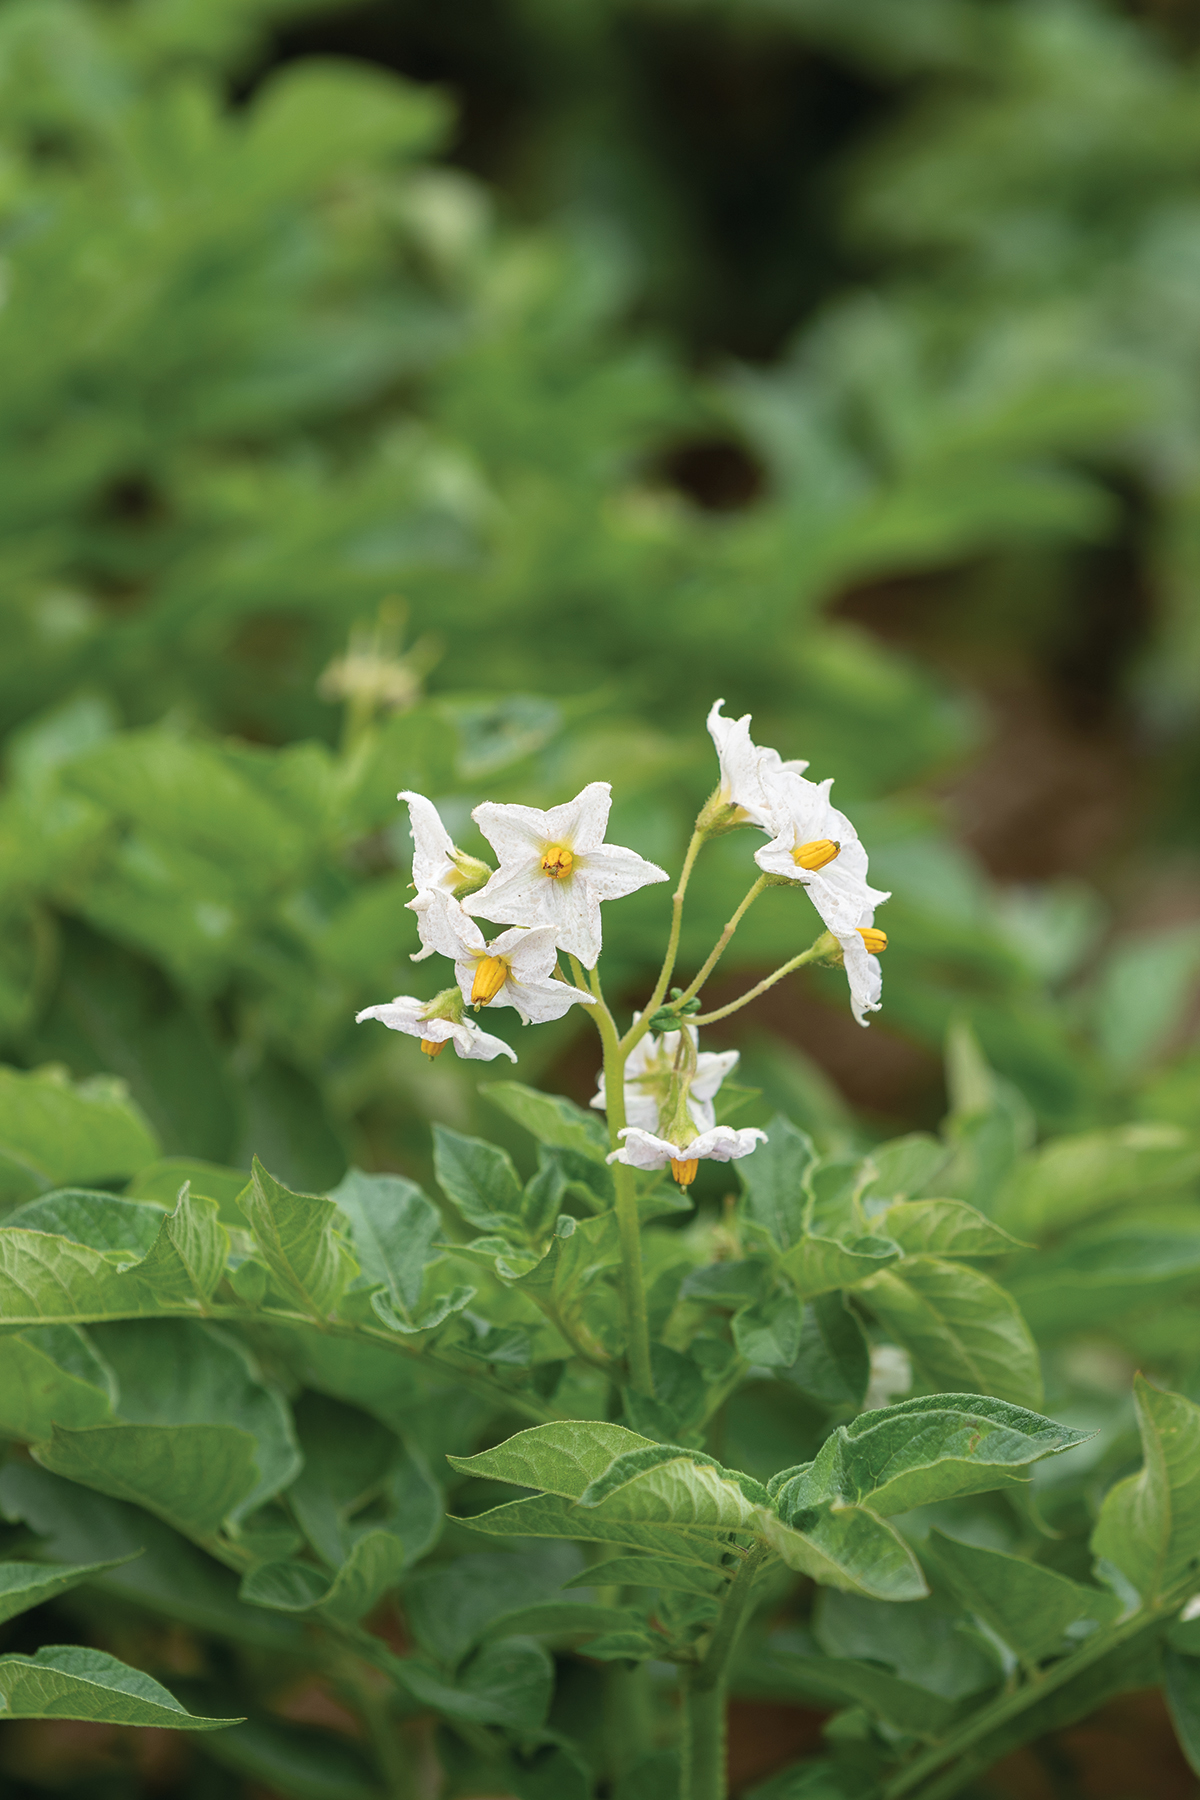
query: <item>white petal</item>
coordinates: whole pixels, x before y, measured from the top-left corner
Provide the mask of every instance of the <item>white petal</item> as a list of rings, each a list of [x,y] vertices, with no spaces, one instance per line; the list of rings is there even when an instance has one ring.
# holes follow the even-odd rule
[[[623,1143],[620,1149],[612,1152],[605,1158],[608,1163],[619,1161],[634,1167],[653,1170],[664,1168],[670,1161],[682,1158],[684,1154],[672,1144],[649,1131],[636,1127],[625,1127],[621,1133]]]
[[[480,1030],[473,1022],[465,1020],[454,1025],[450,1034],[456,1053],[460,1058],[470,1060],[491,1060],[500,1055],[505,1055],[514,1063],[518,1061],[516,1052],[501,1039]]]
[[[453,958],[486,948],[483,935],[476,923],[465,914],[459,902],[442,890],[431,888],[419,893],[407,906],[416,915],[421,939],[427,950]]]
[[[573,800],[547,811],[548,841],[566,844],[579,855],[603,845],[611,804],[611,783],[595,782],[587,785]]]
[[[740,1052],[733,1050],[722,1053],[700,1053],[697,1058],[697,1069],[691,1085],[690,1094],[692,1099],[702,1102],[712,1101],[726,1076],[730,1074],[739,1061]]]
[[[485,802],[475,808],[471,815],[501,860],[501,867],[540,854],[542,846],[552,840],[547,830],[547,813],[524,805]]]
[[[593,996],[564,982],[549,980],[516,983],[510,978],[491,1005],[508,1003],[517,1007],[526,1023],[540,1023],[560,1018],[573,1004],[595,1005]]]
[[[543,923],[541,916],[545,890],[559,884],[550,881],[540,870],[540,853],[537,861],[527,860],[522,863],[501,867],[478,892],[467,897],[463,907],[473,915],[495,922],[534,927]]]
[[[582,877],[594,891],[599,901],[621,898],[647,885],[669,879],[666,872],[629,849],[601,844],[582,856],[571,879]]]
[[[458,875],[450,856],[454,846],[433,803],[422,795],[405,789],[397,797],[408,805],[414,850],[412,869],[414,884],[418,890],[438,886],[448,889]]]
[[[759,1128],[736,1129],[728,1126],[717,1126],[696,1138],[681,1150],[675,1152],[677,1158],[692,1159],[708,1159],[725,1162],[743,1157],[752,1153],[759,1143],[767,1141],[767,1134]]]
[[[356,1022],[372,1019],[384,1023],[388,1028],[419,1037],[425,1034],[426,1022],[420,1020],[420,1013],[428,1003],[412,997],[398,996],[392,1001],[364,1009],[356,1015]],[[444,1037],[446,1032],[435,1034],[431,1028],[428,1034],[431,1040]],[[429,1026],[448,1023],[445,1021],[428,1021]]]
[[[837,936],[843,952],[844,967],[850,990],[852,1011],[859,1025],[866,1025],[865,1012],[879,1010],[881,1006],[882,970],[878,957],[869,953],[858,929],[853,928]],[[864,917],[866,923],[870,925],[873,915],[867,913]]]
[[[507,958],[511,966],[514,979],[521,982],[549,980],[558,959],[554,933],[549,927],[530,929],[516,927],[500,935],[489,946],[489,953]]]
[[[751,714],[744,715],[736,721],[725,719],[720,710],[725,702],[718,700],[709,712],[707,724],[717,750],[721,776],[721,787],[730,803],[740,807],[753,823],[773,834],[779,829],[776,823],[776,799],[770,790],[770,783],[784,773],[799,775],[808,766],[807,762],[796,760],[784,761],[774,749],[755,745],[750,737]]]

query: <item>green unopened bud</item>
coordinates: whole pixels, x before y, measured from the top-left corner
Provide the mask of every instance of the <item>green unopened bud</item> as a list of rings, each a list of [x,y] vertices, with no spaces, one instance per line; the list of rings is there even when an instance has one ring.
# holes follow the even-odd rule
[[[696,817],[695,830],[707,836],[719,835],[751,822],[743,808],[731,802],[724,787],[717,786]]]
[[[448,854],[456,872],[452,889],[454,897],[458,899],[476,892],[486,885],[494,871],[484,862],[454,847]]]

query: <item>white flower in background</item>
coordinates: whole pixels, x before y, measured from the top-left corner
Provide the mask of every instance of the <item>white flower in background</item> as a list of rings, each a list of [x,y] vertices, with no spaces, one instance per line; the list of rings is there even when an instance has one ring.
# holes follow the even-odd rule
[[[857,926],[835,931],[850,989],[852,1010],[857,1021],[865,1026],[864,1012],[880,1010],[883,976],[878,956],[887,946],[887,935],[873,924],[873,909],[867,909],[861,915]]]
[[[626,1119],[630,1125],[655,1133],[659,1125],[662,1108],[667,1103],[682,1034],[670,1031],[657,1039],[649,1032],[635,1045],[626,1062],[624,1091]],[[698,1132],[711,1130],[715,1123],[713,1100],[725,1077],[730,1074],[740,1058],[737,1050],[721,1053],[697,1052],[687,1097],[688,1111]],[[598,1090],[590,1105],[604,1111],[607,1103],[603,1071],[598,1077]],[[699,1040],[695,1026],[685,1027],[693,1046]],[[634,1014],[634,1024],[642,1016]]]
[[[720,770],[719,786],[703,811],[733,807],[736,811],[729,823],[751,823],[774,835],[778,828],[775,822],[775,798],[770,784],[782,774],[801,775],[809,765],[803,760],[784,761],[773,748],[756,746],[750,738],[751,715],[747,714],[735,721],[724,718],[721,712],[724,700],[718,699],[708,714],[707,726],[717,751]]]
[[[454,959],[456,978],[465,1003],[475,1006],[515,1006],[524,1023],[543,1022],[559,1018],[575,1003],[595,1005],[594,996],[552,976],[558,957],[552,930],[514,927],[489,943],[473,918],[469,917],[457,900],[437,890],[428,890],[407,904],[416,913],[424,945]]]
[[[695,1178],[699,1160],[731,1161],[751,1154],[758,1144],[767,1140],[767,1133],[757,1128],[736,1129],[726,1126],[718,1126],[698,1134],[681,1146],[639,1127],[627,1127],[621,1133],[623,1146],[606,1157],[609,1163],[617,1161],[646,1170],[662,1169],[670,1164],[674,1178],[680,1186],[688,1187]]]
[[[413,883],[419,893],[432,890],[459,896],[482,887],[492,873],[487,865],[457,849],[445,828],[435,806],[428,798],[406,789],[396,797],[408,805],[414,849],[412,869]],[[422,960],[433,952],[433,946],[423,940],[424,948],[410,959]]]
[[[601,950],[600,902],[625,896],[646,885],[668,879],[666,873],[631,850],[603,843],[611,802],[611,785],[598,782],[589,784],[574,800],[546,811],[515,804],[483,803],[471,814],[498,855],[500,866],[482,890],[471,897],[467,910],[490,921],[550,930],[556,944],[591,969]]]
[[[831,778],[816,785],[793,773],[771,777],[770,786],[775,808],[775,837],[755,854],[755,863],[766,873],[796,881],[804,887],[826,926],[836,933],[856,925],[864,912],[889,898],[889,893],[873,889],[867,881],[868,858],[851,821],[830,802]]]
[[[357,1014],[356,1022],[372,1019],[380,1021],[389,1028],[420,1039],[422,1051],[431,1058],[437,1057],[449,1042],[459,1057],[471,1060],[491,1060],[502,1054],[517,1062],[516,1053],[503,1040],[482,1031],[471,1021],[450,1015],[438,1017],[430,1016],[429,1009],[444,1001],[444,995],[431,1002],[401,995],[392,1001],[365,1009]],[[457,1004],[461,1015],[461,997],[453,990],[449,990]]]

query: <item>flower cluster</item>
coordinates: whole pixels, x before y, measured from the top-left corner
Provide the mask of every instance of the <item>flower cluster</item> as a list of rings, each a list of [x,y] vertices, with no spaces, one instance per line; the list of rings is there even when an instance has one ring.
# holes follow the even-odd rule
[[[860,1023],[881,1004],[880,953],[887,939],[874,925],[874,908],[889,897],[867,883],[867,856],[850,821],[830,802],[831,781],[809,782],[804,761],[788,761],[750,739],[750,718],[726,719],[719,699],[707,718],[721,770],[718,786],[702,810],[674,900],[671,941],[647,1016],[637,1015],[625,1039],[618,1038],[595,972],[602,944],[601,904],[668,878],[664,871],[631,850],[605,843],[611,797],[609,783],[591,783],[572,801],[546,811],[515,804],[482,803],[471,814],[499,862],[496,868],[456,848],[431,800],[405,790],[414,844],[412,909],[422,945],[413,960],[441,954],[454,965],[455,983],[427,1002],[406,995],[358,1014],[420,1039],[423,1052],[435,1058],[449,1042],[460,1057],[486,1060],[516,1053],[465,1015],[470,1008],[514,1007],[524,1024],[558,1019],[577,1003],[593,1010],[605,1039],[605,1068],[593,1105],[610,1113],[611,1161],[643,1169],[670,1168],[685,1187],[702,1159],[726,1161],[751,1153],[765,1133],[716,1124],[714,1099],[738,1054],[700,1052],[697,1028],[686,1016],[700,1004],[694,996],[724,948],[742,913],[766,884],[802,886],[826,929],[812,945],[749,993],[711,1017],[720,1019],[803,962],[840,961],[849,981],[852,1010]],[[760,876],[687,994],[679,989],[662,1005],[676,952],[684,892],[696,852],[706,839],[739,826],[755,826],[768,839],[754,854]],[[490,940],[477,921],[506,927]],[[574,982],[559,967],[560,952],[571,960]],[[613,1118],[613,1087],[623,1099]]]

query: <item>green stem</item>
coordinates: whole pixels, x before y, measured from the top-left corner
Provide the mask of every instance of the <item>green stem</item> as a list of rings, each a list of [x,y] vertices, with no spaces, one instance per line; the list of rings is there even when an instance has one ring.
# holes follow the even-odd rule
[[[726,1594],[719,1619],[702,1660],[683,1672],[683,1699],[680,1800],[727,1800],[726,1745],[726,1688],[729,1663],[752,1603],[754,1583],[763,1560],[771,1553],[761,1544],[747,1552]]]
[[[752,885],[725,926],[713,949],[693,981],[685,990],[676,1004],[682,1006],[697,994],[723,954],[745,914],[767,885],[770,878],[763,873]]]
[[[783,965],[736,1000],[710,1013],[696,1016],[690,1022],[695,1026],[707,1025],[721,1020],[749,1004],[790,973],[807,964],[829,954],[829,933],[824,933],[810,947]]]
[[[681,930],[683,903],[693,866],[707,834],[696,829],[689,843],[677,887],[672,898],[672,916],[669,939],[662,967],[654,988],[640,1019],[630,1029],[621,1041],[621,1050],[626,1057],[648,1030],[650,1021],[663,1003],[676,961]]]
[[[948,1800],[979,1770],[968,1753],[978,1741],[985,1738],[1132,1637],[1157,1624],[1180,1603],[1176,1601],[1147,1610],[1141,1610],[1106,1631],[1097,1631],[1080,1649],[1044,1670],[1038,1679],[1023,1686],[975,1714],[957,1730],[910,1762],[882,1791],[881,1800],[899,1800],[921,1788],[920,1800]],[[922,1784],[955,1758],[965,1759],[926,1788]]]
[[[654,1391],[650,1357],[650,1337],[633,1169],[617,1161],[612,1166],[622,1265],[622,1279],[630,1375],[634,1389],[652,1398]],[[570,959],[576,985],[589,987],[597,1003],[591,1011],[603,1044],[605,1105],[612,1149],[621,1149],[620,1132],[625,1125],[624,1078],[626,1057],[611,1013],[605,1004],[597,970],[593,969],[585,975],[576,958]]]

